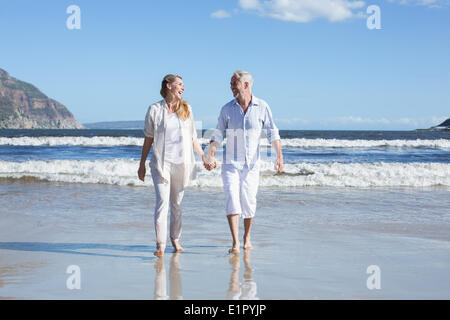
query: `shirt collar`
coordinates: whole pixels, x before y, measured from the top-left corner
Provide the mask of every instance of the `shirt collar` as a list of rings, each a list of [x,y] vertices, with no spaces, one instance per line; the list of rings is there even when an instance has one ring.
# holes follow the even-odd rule
[[[258,100],[253,94],[252,97],[249,107],[252,106],[258,106],[259,104]],[[234,102],[234,104],[240,107],[240,106],[237,99],[235,97]]]

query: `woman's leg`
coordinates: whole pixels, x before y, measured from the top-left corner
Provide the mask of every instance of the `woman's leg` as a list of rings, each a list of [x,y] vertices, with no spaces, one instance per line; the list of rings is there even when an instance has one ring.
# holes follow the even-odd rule
[[[176,251],[183,251],[183,249],[179,243],[179,239],[181,235],[182,229],[182,209],[181,205],[184,194],[184,165],[183,164],[179,165],[172,165],[171,171],[170,192],[170,209],[171,213],[170,218],[170,237],[173,245]]]
[[[165,183],[161,180],[156,171],[152,170],[152,176],[155,189],[156,199],[154,215],[154,222],[156,237],[156,243],[157,249],[153,255],[159,256],[163,256],[166,245],[167,233],[167,218],[169,206],[169,201],[170,183]]]

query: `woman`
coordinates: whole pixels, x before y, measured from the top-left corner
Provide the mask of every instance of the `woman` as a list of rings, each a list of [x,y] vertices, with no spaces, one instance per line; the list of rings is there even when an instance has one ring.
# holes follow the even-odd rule
[[[165,76],[162,82],[160,93],[164,99],[150,106],[146,115],[144,132],[145,136],[138,175],[140,180],[144,181],[146,172],[145,163],[152,144],[153,150],[150,162],[151,173],[155,189],[156,199],[154,218],[157,248],[154,255],[159,257],[163,256],[166,245],[167,233],[167,218],[169,207],[171,212],[170,219],[170,238],[173,246],[177,252],[184,251],[179,242],[181,231],[181,204],[185,188],[191,180],[195,178],[195,166],[194,149],[206,164],[205,155],[197,139],[192,111],[187,102],[181,98],[184,91],[184,85],[181,76],[169,74]]]

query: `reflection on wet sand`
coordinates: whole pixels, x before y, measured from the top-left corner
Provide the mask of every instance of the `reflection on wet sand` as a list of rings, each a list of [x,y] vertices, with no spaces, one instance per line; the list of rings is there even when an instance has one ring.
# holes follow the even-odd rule
[[[174,253],[171,258],[170,263],[169,277],[170,289],[170,298],[167,294],[166,275],[164,261],[164,257],[158,259],[155,264],[156,276],[155,275],[154,298],[156,300],[168,300],[169,298],[172,300],[183,300],[182,291],[182,286],[181,281],[179,257],[180,253]]]
[[[240,285],[239,281],[240,255],[234,255],[229,258],[229,262],[232,268],[231,274],[230,281],[227,293],[227,300],[255,300],[260,299],[256,296],[257,292],[257,286],[255,281],[253,281],[253,270],[250,264],[250,260],[251,250],[245,250],[243,259],[245,267],[243,278],[243,281]]]

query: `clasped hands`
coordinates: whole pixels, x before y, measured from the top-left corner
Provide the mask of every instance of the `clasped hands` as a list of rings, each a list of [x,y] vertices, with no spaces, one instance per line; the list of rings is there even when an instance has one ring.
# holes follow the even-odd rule
[[[210,155],[207,155],[203,154],[202,159],[204,167],[209,171],[217,167],[217,162],[214,156]]]

